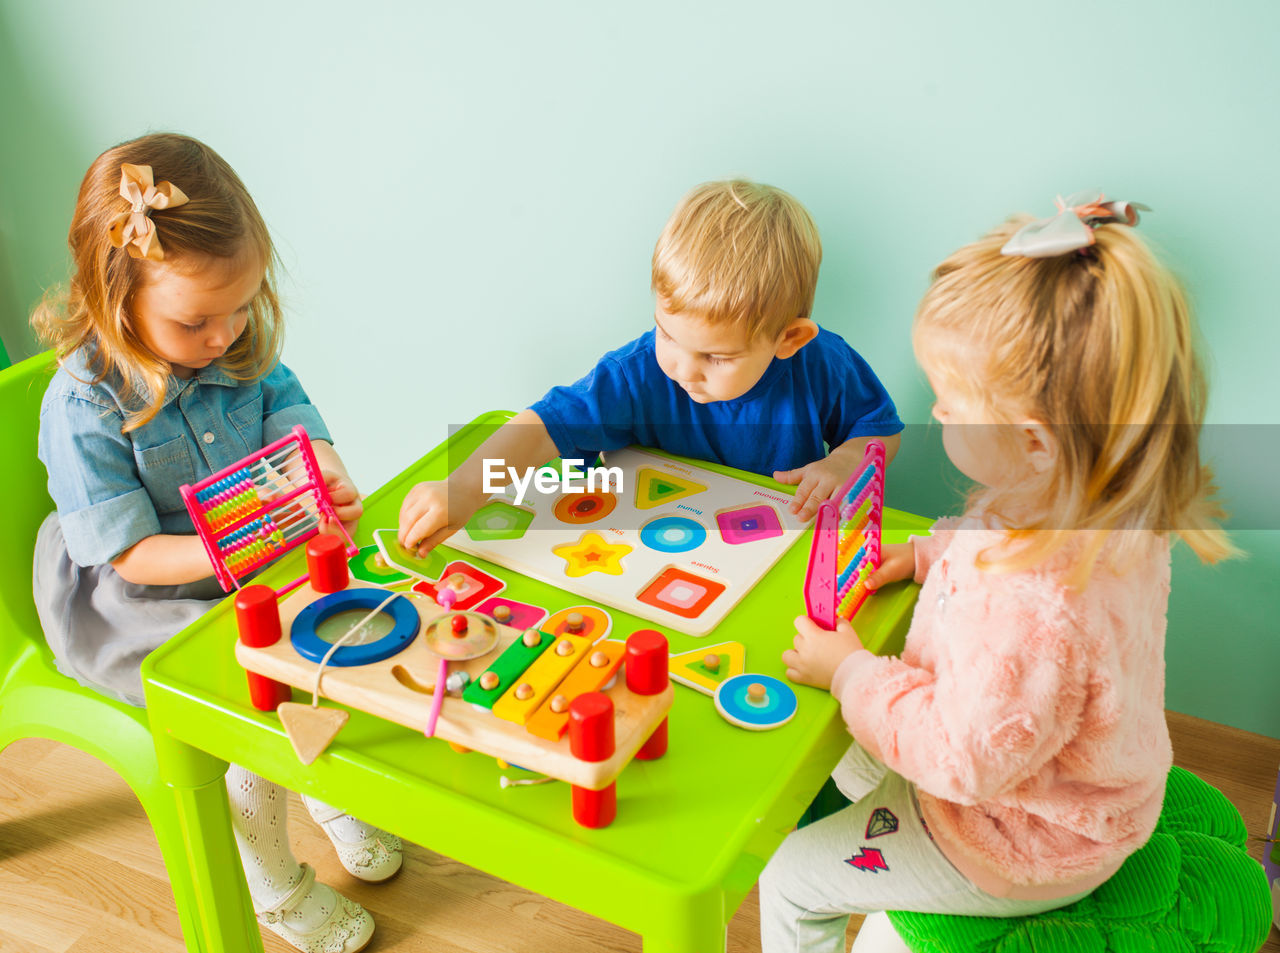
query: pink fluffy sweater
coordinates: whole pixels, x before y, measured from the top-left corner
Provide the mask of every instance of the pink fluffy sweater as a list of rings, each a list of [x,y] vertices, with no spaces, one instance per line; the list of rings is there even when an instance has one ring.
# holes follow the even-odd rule
[[[1154,534],[1146,555],[1121,575],[1098,564],[1083,592],[1070,590],[1059,581],[1067,553],[1033,569],[1014,572],[979,571],[974,562],[978,554],[1002,538],[971,517],[937,523],[930,538],[914,538],[917,581],[923,584],[901,658],[877,657],[863,650],[848,657],[836,671],[831,689],[856,740],[916,787],[923,816],[942,851],[963,872],[991,894],[1017,896],[1067,896],[1100,884],[1150,836],[1160,812],[1171,750],[1163,708],[1166,613],[1169,585],[1169,543]]]

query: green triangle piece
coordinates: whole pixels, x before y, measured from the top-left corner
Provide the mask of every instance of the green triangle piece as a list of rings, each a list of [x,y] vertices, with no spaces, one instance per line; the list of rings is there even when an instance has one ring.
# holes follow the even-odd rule
[[[637,474],[637,480],[635,506],[639,509],[647,509],[656,507],[675,500],[701,493],[707,489],[705,485],[678,477],[650,468],[641,468]]]

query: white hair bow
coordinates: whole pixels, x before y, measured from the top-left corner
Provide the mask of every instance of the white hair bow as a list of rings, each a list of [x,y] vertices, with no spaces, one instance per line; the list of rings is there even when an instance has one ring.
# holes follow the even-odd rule
[[[1056,215],[1031,222],[1015,232],[1001,249],[1001,254],[1034,258],[1054,257],[1067,252],[1086,248],[1095,243],[1094,228],[1101,224],[1116,223],[1132,226],[1138,223],[1138,210],[1151,211],[1148,207],[1137,202],[1105,201],[1101,190],[1092,190],[1073,194],[1065,199],[1060,196],[1055,200],[1059,210]]]

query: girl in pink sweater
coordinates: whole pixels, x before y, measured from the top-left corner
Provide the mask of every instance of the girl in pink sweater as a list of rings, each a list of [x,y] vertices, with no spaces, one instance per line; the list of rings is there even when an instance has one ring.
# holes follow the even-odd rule
[[[790,835],[763,872],[760,891],[763,951],[842,951],[849,913],[896,909],[987,916],[1023,915],[1067,905],[1100,885],[1148,838],[1159,815],[1171,751],[1163,710],[1165,632],[1171,537],[1179,536],[1207,562],[1232,554],[1197,446],[1206,397],[1189,310],[1176,282],[1128,227],[1138,220],[1132,205],[1073,195],[1054,219],[1009,223],[942,262],[915,318],[913,345],[937,398],[934,408],[948,457],[976,486],[964,516],[936,523],[931,536],[886,548],[873,587],[911,577],[923,585],[901,658],[875,657],[845,622],[833,634],[800,617],[793,648],[782,655],[791,679],[832,690],[855,741],[833,778],[854,804]]]

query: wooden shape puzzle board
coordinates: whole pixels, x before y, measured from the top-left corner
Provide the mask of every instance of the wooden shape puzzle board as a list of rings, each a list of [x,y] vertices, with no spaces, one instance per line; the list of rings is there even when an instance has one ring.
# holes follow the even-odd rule
[[[799,537],[805,525],[789,513],[790,495],[634,448],[609,453],[603,465],[623,470],[623,492],[566,493],[550,496],[530,490],[517,507],[514,487],[492,497],[447,544],[599,603],[609,605],[691,635],[709,634]]]

